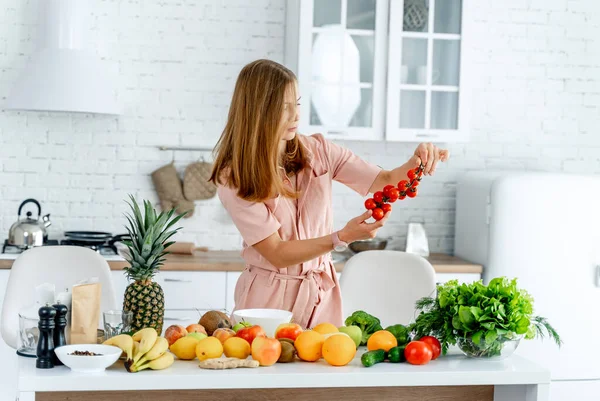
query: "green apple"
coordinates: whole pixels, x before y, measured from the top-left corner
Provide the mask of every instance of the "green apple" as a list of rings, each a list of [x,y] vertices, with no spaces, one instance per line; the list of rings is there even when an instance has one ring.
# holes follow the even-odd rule
[[[253,326],[251,323],[243,321],[241,321],[233,326],[233,331],[237,333],[239,330],[245,327],[249,327]]]
[[[197,332],[187,333],[186,337],[192,337],[198,340],[203,340],[201,339],[207,338],[207,334]]]
[[[345,326],[339,327],[339,331],[348,335],[355,343],[357,347],[360,345],[362,337],[362,332],[359,326],[350,325],[352,326]]]

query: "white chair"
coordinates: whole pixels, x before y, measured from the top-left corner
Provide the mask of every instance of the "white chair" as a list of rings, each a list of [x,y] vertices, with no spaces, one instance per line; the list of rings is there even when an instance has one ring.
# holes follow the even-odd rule
[[[415,313],[415,302],[420,298],[434,295],[436,288],[435,271],[432,265],[423,257],[413,254],[398,251],[386,250],[363,251],[348,259],[341,274],[340,283],[343,307],[344,319],[349,316],[355,311],[362,310],[379,318],[383,327],[399,323],[406,325],[414,321]]]
[[[19,333],[19,319],[18,314],[21,309],[35,303],[35,287],[44,283],[50,283],[55,285],[56,293],[63,291],[80,281],[93,277],[97,277],[102,286],[101,301],[101,312],[110,309],[116,309],[117,305],[113,283],[109,266],[106,260],[100,255],[89,248],[74,246],[44,246],[29,249],[18,256],[12,266],[4,299],[0,323],[2,337],[9,346],[16,349],[18,347],[17,340]]]

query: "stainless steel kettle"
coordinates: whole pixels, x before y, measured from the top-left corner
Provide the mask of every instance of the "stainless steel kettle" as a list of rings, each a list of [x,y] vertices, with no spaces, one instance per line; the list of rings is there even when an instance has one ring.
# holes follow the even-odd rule
[[[18,211],[18,220],[10,228],[8,241],[10,245],[27,248],[37,246],[42,246],[47,240],[48,235],[47,230],[51,223],[49,218],[50,214],[44,215],[40,221],[41,211],[41,207],[39,202],[34,199],[27,199],[20,204]],[[26,218],[22,219],[21,214],[23,207],[29,203],[33,203],[37,206],[38,210],[37,218],[32,218],[32,212],[28,211],[26,214]]]

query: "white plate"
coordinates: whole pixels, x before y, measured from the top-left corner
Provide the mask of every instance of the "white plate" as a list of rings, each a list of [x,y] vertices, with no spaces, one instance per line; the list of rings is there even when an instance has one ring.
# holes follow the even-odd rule
[[[88,373],[95,373],[102,372],[118,360],[122,353],[121,349],[114,346],[98,344],[75,344],[71,345],[67,345],[56,348],[55,352],[59,360],[73,371]],[[87,351],[102,355],[89,356],[69,355],[75,351]]]

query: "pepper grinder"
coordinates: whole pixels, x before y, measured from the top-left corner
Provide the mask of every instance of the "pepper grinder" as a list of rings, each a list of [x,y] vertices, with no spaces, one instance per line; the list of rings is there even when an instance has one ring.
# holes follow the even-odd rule
[[[66,313],[67,315],[68,310],[67,306],[59,302],[51,306],[56,310],[56,315],[54,319],[55,325],[53,336],[54,349],[66,345],[65,329],[67,324]],[[53,351],[53,363],[55,366],[63,364],[58,358]]]
[[[45,369],[53,368],[54,366],[53,362],[54,348],[53,333],[55,325],[54,319],[57,311],[46,303],[46,306],[41,307],[38,312],[40,319],[38,324],[39,332],[40,332],[39,337],[36,355],[37,355],[36,368]]]

